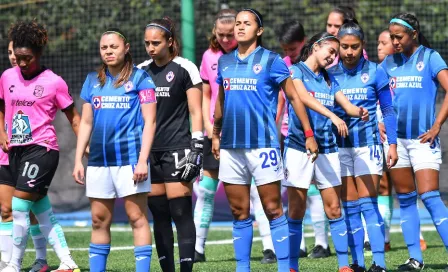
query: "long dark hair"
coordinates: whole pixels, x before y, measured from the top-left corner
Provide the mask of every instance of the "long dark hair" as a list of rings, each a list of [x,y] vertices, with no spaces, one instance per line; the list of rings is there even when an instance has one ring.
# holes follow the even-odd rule
[[[251,8],[247,8],[243,9],[238,13],[243,12],[248,12],[252,13],[255,18],[255,20],[259,28],[263,27],[264,23],[263,22],[263,17],[260,12],[255,9]],[[262,38],[263,37],[259,36],[257,38],[257,46],[262,46]]]
[[[279,35],[278,37],[278,41],[282,44],[290,44],[294,42],[303,42],[305,38],[305,33],[303,25],[298,21],[297,20],[293,20],[282,24],[278,30]]]
[[[352,20],[356,18],[356,14],[353,8],[349,6],[345,6],[341,5],[341,6],[334,7],[330,12],[329,14],[333,13],[337,13],[341,15],[343,17],[343,21],[349,19],[347,20]]]
[[[164,38],[168,41],[170,37],[172,40],[172,44],[169,48],[169,51],[172,59],[180,55],[180,44],[176,34],[176,30],[174,22],[168,17],[166,17],[166,16],[161,19],[155,19],[150,21],[150,22],[146,27],[146,29],[151,28],[156,28],[162,31]]]
[[[114,87],[118,88],[119,87],[126,83],[129,79],[133,71],[133,62],[132,57],[129,51],[125,54],[125,55],[123,68],[118,78],[114,84]],[[119,36],[123,41],[125,45],[129,44],[126,37],[120,29],[116,28],[109,28],[103,33],[101,37],[108,34],[115,34]],[[106,80],[106,71],[108,67],[104,62],[101,67],[98,70],[98,78],[100,82],[101,87],[105,86]]]
[[[209,39],[209,47],[212,51],[216,52],[221,51],[219,50],[224,51],[220,44],[219,43],[216,37],[216,23],[219,22],[223,24],[226,24],[235,23],[235,21],[237,13],[235,10],[231,9],[223,9],[218,12],[218,13],[215,18],[214,25],[211,36]]]
[[[313,48],[316,42],[319,45],[327,41],[335,41],[339,44],[339,40],[334,36],[327,32],[321,32],[317,34],[316,34],[309,40],[307,42],[303,47],[301,50],[299,59],[302,61],[306,61],[312,54]],[[327,72],[323,67],[321,71],[328,85],[331,83]]]
[[[346,19],[343,24],[340,28],[338,33],[337,36],[339,39],[345,35],[354,35],[358,37],[362,41],[364,41],[364,37],[365,37],[363,29],[361,27],[356,19]]]
[[[432,48],[431,47],[429,42],[420,31],[420,25],[418,20],[416,16],[412,14],[408,13],[399,13],[392,17],[395,18],[400,19],[411,25],[413,29],[417,31],[418,35],[418,43],[428,48]],[[409,28],[398,23],[390,23],[395,25],[399,25],[405,28],[406,34],[407,32],[410,36],[411,35],[413,34],[413,30]]]

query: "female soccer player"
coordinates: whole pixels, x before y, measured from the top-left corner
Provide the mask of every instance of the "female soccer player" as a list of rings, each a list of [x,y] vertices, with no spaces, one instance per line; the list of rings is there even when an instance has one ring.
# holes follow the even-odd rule
[[[62,229],[54,215],[47,193],[57,167],[59,158],[59,151],[55,130],[51,123],[54,119],[58,109],[62,110],[66,115],[76,136],[80,118],[64,80],[49,69],[41,65],[40,59],[48,38],[46,29],[34,21],[28,22],[18,22],[11,27],[9,34],[18,66],[5,71],[0,80],[0,98],[5,102],[4,119],[0,117],[0,128],[7,124],[7,136],[4,131],[0,130],[2,147],[4,151],[9,151],[9,159],[12,181],[15,186],[12,201],[13,227],[13,244],[12,255],[9,265],[2,272],[19,272],[25,250],[30,228],[29,212],[32,210],[39,222],[39,226],[46,239],[52,241],[52,245],[61,262],[60,267],[55,271],[80,271],[72,258]]]
[[[216,17],[214,26],[210,40],[210,48],[204,53],[200,69],[200,73],[203,83],[203,97],[202,110],[206,135],[204,146],[204,160],[203,164],[204,172],[204,176],[199,185],[194,213],[194,218],[196,230],[195,262],[205,262],[205,244],[214,209],[214,199],[218,186],[218,179],[219,161],[215,159],[211,151],[211,140],[213,128],[213,117],[217,95],[220,88],[216,82],[217,74],[217,66],[219,57],[234,50],[237,44],[234,34],[234,30],[235,20],[237,11],[229,9],[224,9],[219,12]],[[272,263],[276,262],[276,258],[269,229],[269,222],[264,213],[260,199],[257,191],[256,186],[251,186],[251,203],[262,239],[263,249],[263,258],[260,263]]]
[[[75,165],[73,175],[77,183],[86,185],[86,195],[90,198],[92,218],[92,231],[89,255],[90,271],[100,272],[106,270],[106,264],[111,242],[110,227],[112,222],[114,203],[117,197],[124,198],[126,211],[133,231],[136,268],[137,272],[150,271],[150,265],[152,252],[150,228],[148,221],[146,205],[147,194],[151,189],[148,160],[155,132],[156,105],[155,86],[150,76],[145,71],[135,68],[130,53],[130,45],[122,31],[116,28],[111,28],[102,34],[99,45],[100,53],[103,64],[99,71],[89,73],[83,85],[80,97],[86,102],[83,106],[80,132],[77,143]],[[82,164],[83,154],[87,147],[90,139],[90,151],[87,170],[84,183],[84,168]]]
[[[393,213],[393,206],[392,185],[389,170],[386,166],[383,170],[383,176],[381,177],[379,189],[378,204],[379,210],[384,221],[385,231],[385,251],[387,252],[391,249],[390,242],[390,230]],[[378,63],[382,62],[386,56],[395,53],[390,36],[390,33],[388,29],[385,29],[378,37],[378,44],[377,48],[378,52]],[[377,110],[378,122],[379,129],[382,142],[386,141],[386,136],[382,115],[380,110]],[[422,232],[420,230],[420,247],[423,251],[427,249],[427,245],[424,239]],[[417,205],[418,208],[418,202]]]
[[[445,62],[435,50],[431,49],[428,42],[420,31],[419,21],[414,15],[407,13],[401,13],[394,16],[390,22],[389,29],[392,42],[397,53],[387,56],[381,65],[389,76],[389,85],[393,95],[394,106],[398,121],[397,133],[398,139],[398,163],[391,170],[391,176],[400,204],[400,216],[403,235],[408,248],[410,258],[403,264],[399,266],[399,271],[417,271],[423,269],[424,265],[419,240],[420,223],[416,204],[418,193],[429,212],[444,244],[448,251],[448,211],[440,197],[439,188],[439,172],[441,161],[440,140],[438,136],[441,127],[448,115],[448,96],[445,96],[444,102],[438,115],[435,114],[435,101],[437,90],[439,84],[448,91],[448,68]],[[415,174],[416,184],[413,182]]]
[[[195,239],[196,235],[192,212],[192,182],[198,175],[202,166],[203,146],[202,105],[201,80],[199,72],[196,66],[185,58],[179,57],[179,45],[174,24],[169,18],[152,20],[146,27],[144,37],[146,51],[152,57],[138,66],[148,72],[155,82],[158,101],[157,106],[157,127],[151,157],[152,191],[148,196],[148,205],[154,218],[154,233],[160,266],[164,272],[175,271],[173,251],[174,243],[171,221],[175,223],[177,231],[181,271],[192,271],[195,252]],[[190,133],[189,115],[191,115],[191,123],[192,133]]]
[[[251,179],[254,178],[265,212],[270,222],[272,238],[278,261],[278,271],[289,271],[289,235],[288,224],[282,209],[280,190],[280,181],[284,176],[275,121],[278,94],[280,87],[286,92],[289,100],[302,122],[307,133],[306,148],[316,156],[317,148],[304,106],[296,94],[286,65],[279,55],[267,50],[261,46],[261,38],[263,31],[263,19],[261,14],[253,9],[244,9],[238,13],[234,30],[239,47],[234,51],[221,57],[218,63],[218,75],[217,82],[220,86],[214,115],[215,119],[212,141],[212,151],[217,159],[220,159],[219,179],[223,181],[234,219],[233,226],[233,241],[237,264],[236,271],[250,271],[250,257],[253,233],[252,220],[249,215],[249,197]]]
[[[361,217],[361,212],[366,220],[367,231],[370,238],[373,255],[373,263],[368,271],[386,271],[384,252],[384,223],[378,208],[378,201],[377,190],[383,170],[383,154],[376,116],[376,106],[379,101],[390,147],[386,159],[388,169],[395,165],[398,158],[396,148],[396,117],[394,112],[386,73],[377,64],[364,59],[362,53],[365,43],[363,30],[358,24],[356,20],[346,20],[339,30],[337,37],[340,42],[340,62],[327,71],[337,79],[342,91],[351,103],[357,106],[366,108],[372,118],[367,122],[348,116],[340,106],[335,106],[335,113],[347,123],[349,128],[349,135],[345,138],[336,135],[336,141],[338,145],[342,180],[342,198],[344,211],[353,263],[350,267],[355,271],[365,271],[364,252],[363,253],[364,233]]]
[[[325,67],[331,64],[339,52],[339,42],[337,38],[326,31],[313,36],[302,49],[301,56],[301,62],[291,67],[291,72],[294,83],[301,99],[315,97],[325,110],[319,110],[321,114],[308,110],[319,146],[319,156],[314,165],[308,157],[307,151],[303,144],[306,136],[303,132],[302,124],[290,110],[290,119],[288,135],[285,141],[285,180],[283,185],[288,187],[288,208],[290,233],[295,234],[291,238],[290,271],[298,271],[298,246],[300,242],[302,223],[305,212],[307,191],[311,181],[315,180],[317,188],[321,191],[325,212],[329,220],[330,227],[339,263],[339,271],[352,271],[348,265],[348,251],[347,226],[341,214],[340,205],[341,186],[340,169],[337,146],[331,127],[331,121],[338,117],[332,113],[335,101],[351,116],[368,120],[369,114],[366,109],[352,105],[340,90],[339,86],[335,79],[325,71]],[[340,125],[336,126],[340,134],[345,138],[347,131],[343,121],[344,126],[342,131]]]
[[[0,202],[2,218],[0,225],[0,249],[1,253],[0,270],[6,267],[11,258],[12,250],[12,203],[12,199],[15,187],[9,166],[8,157],[7,153],[0,151],[0,191],[2,192],[0,195]],[[46,246],[47,242],[40,230],[37,220],[34,215],[30,211],[30,231],[36,253],[36,259],[32,266],[30,272],[46,272],[49,268],[46,259],[47,250]],[[8,56],[11,66],[13,67],[17,66],[16,58],[14,54],[13,43],[11,40],[8,45]]]

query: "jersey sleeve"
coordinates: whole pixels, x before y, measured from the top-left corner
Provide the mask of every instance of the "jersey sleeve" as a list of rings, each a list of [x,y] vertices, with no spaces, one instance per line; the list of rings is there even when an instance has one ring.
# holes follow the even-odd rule
[[[86,78],[85,83],[84,81],[80,96],[82,99],[88,103],[91,103],[91,93],[90,95],[91,90],[90,77],[89,74]]]
[[[209,76],[207,72],[207,50],[203,55],[200,67],[200,76],[203,82],[208,84],[209,82]]]
[[[382,66],[378,65],[377,68],[375,78],[375,84],[376,90],[380,90],[385,86],[389,84],[389,79],[387,74]]]
[[[435,79],[440,71],[448,68],[445,62],[438,52],[434,52],[430,55],[429,62],[432,78]]]
[[[287,66],[285,62],[277,55],[273,62],[269,72],[270,72],[270,77],[279,85],[286,79],[291,76],[290,75],[290,74]]]
[[[56,88],[57,88],[56,93],[56,106],[60,109],[65,109],[74,103],[73,99],[70,93],[69,92],[68,86],[64,80],[60,77],[58,77],[58,82]]]
[[[145,71],[143,71],[142,75],[142,79],[138,85],[137,88],[139,95],[140,104],[157,103],[156,98],[155,89],[156,87],[152,79],[149,74]]]
[[[341,88],[338,82],[334,76],[330,74],[329,75],[329,79],[331,84],[331,88],[332,88],[334,94],[339,93],[337,92],[341,91]]]
[[[195,64],[188,60],[186,60],[185,64],[181,66],[186,70],[187,74],[184,76],[184,85],[185,91],[186,91],[196,85],[202,83],[201,77],[199,73],[199,71]]]
[[[297,65],[293,65],[289,68],[290,72],[290,75],[293,80],[297,79],[303,81],[303,74],[302,72]]]
[[[221,73],[222,65],[222,60],[223,56],[221,56],[218,61],[217,73],[217,77],[216,82],[218,85],[222,85],[223,84],[222,71]]]
[[[4,95],[3,82],[4,73],[3,73],[0,78],[0,99],[4,100],[2,99],[4,99]]]

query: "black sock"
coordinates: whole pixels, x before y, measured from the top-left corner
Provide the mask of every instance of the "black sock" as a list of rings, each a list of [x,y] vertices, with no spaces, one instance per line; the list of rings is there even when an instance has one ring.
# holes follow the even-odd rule
[[[159,263],[163,272],[175,272],[174,253],[174,239],[172,226],[171,221],[170,207],[169,202],[166,195],[156,196],[148,197],[148,206],[153,216],[154,224],[153,230],[155,239],[156,248],[159,259]]]
[[[191,195],[186,197],[182,197],[171,199],[169,201],[171,215],[176,226],[177,231],[178,243],[179,247],[180,269],[181,272],[191,272],[193,268],[195,248],[196,232],[192,212],[192,199]]]

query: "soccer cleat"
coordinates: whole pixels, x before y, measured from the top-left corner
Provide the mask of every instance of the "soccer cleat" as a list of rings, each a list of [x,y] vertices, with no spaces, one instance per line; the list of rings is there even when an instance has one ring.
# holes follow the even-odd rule
[[[42,259],[36,259],[34,263],[33,263],[31,268],[29,272],[45,272],[49,271],[49,267],[46,260]]]
[[[364,267],[360,266],[357,264],[350,264],[350,268],[355,272],[366,272],[366,269]]]
[[[385,243],[385,250],[384,248],[385,252],[387,252],[391,250],[390,242],[386,242],[388,243]]]
[[[194,261],[196,263],[202,262],[206,262],[206,259],[205,254],[202,254],[200,253],[195,250]]]
[[[8,263],[4,262],[5,261],[0,261],[0,271],[1,271],[8,266]]]
[[[72,265],[69,265],[63,262],[61,262],[60,266],[55,270],[50,271],[53,272],[81,272],[81,271],[76,264]]]
[[[2,272],[20,272],[20,268],[19,268],[16,266],[10,263],[11,264],[7,264],[9,265],[3,269]]]
[[[369,241],[366,241],[364,244],[364,255],[367,256],[372,256],[371,246]]]
[[[387,270],[379,266],[374,263],[369,269],[367,272],[387,272]]]
[[[413,258],[410,258],[403,264],[398,267],[398,271],[418,271],[423,270],[425,264],[421,263]]]
[[[420,247],[422,251],[425,251],[427,249],[427,245],[424,239],[420,239]]]
[[[325,258],[330,256],[331,254],[330,248],[328,246],[327,249],[324,248],[320,245],[316,245],[311,251],[311,252],[308,256],[308,257],[313,259],[318,258]]]
[[[261,261],[260,260],[261,264],[267,264],[276,263],[277,261],[277,259],[275,253],[270,249],[268,249],[263,251],[263,257]]]
[[[347,266],[346,266],[339,268],[339,270],[337,271],[342,272],[354,272],[354,270],[353,270],[349,267]]]
[[[300,248],[299,254],[299,258],[302,258],[307,257],[308,254],[307,253],[306,248],[305,251],[301,249]]]

